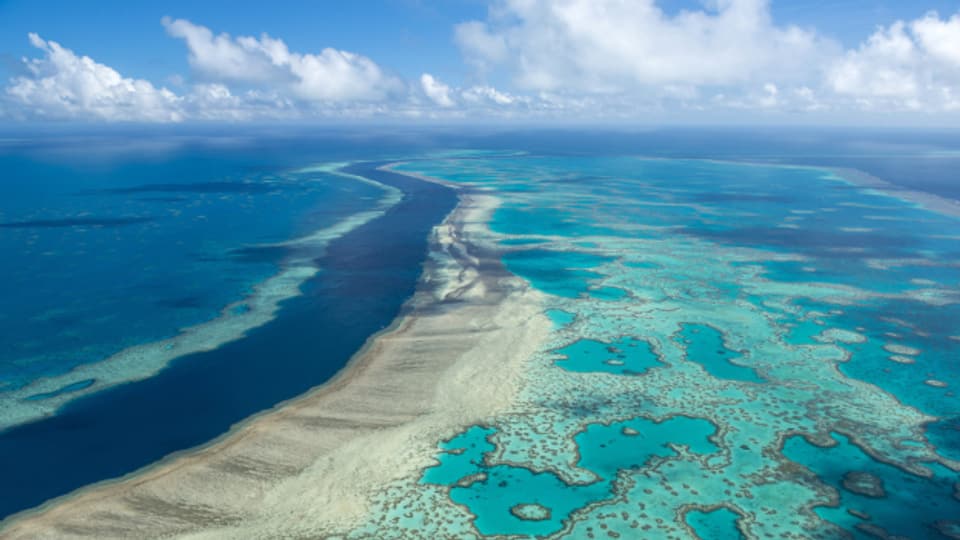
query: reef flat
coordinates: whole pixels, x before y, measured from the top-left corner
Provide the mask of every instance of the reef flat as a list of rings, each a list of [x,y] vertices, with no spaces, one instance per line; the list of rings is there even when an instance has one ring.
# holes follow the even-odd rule
[[[954,331],[960,278],[951,239],[960,225],[954,216],[817,168],[690,160],[532,156],[515,158],[410,162],[393,169],[451,181],[496,194],[502,201],[490,224],[487,242],[500,244],[506,266],[548,295],[543,309],[556,323],[547,341],[529,363],[516,412],[453,435],[437,448],[437,464],[417,478],[397,483],[378,496],[380,511],[349,537],[419,537],[720,538],[955,537],[960,501],[952,493],[960,479],[955,426],[959,404],[951,388],[960,383]]]
[[[371,342],[333,382],[274,411],[263,414],[204,450],[171,460],[129,480],[92,488],[9,524],[4,538],[80,537],[307,538],[956,538],[960,523],[960,406],[956,397],[960,270],[954,251],[960,223],[954,216],[821,168],[696,160],[518,155],[414,160],[389,166],[389,170],[457,188],[461,204],[433,234],[429,259],[409,312]]]

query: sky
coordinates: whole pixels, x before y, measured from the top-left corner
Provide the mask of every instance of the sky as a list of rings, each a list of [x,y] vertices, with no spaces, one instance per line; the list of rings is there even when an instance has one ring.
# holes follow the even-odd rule
[[[12,123],[70,122],[111,123],[430,121],[617,123],[672,122],[735,123],[766,122],[868,124],[889,122],[921,125],[960,125],[960,0],[360,0],[348,2],[312,0],[232,1],[136,1],[0,0],[0,120]]]

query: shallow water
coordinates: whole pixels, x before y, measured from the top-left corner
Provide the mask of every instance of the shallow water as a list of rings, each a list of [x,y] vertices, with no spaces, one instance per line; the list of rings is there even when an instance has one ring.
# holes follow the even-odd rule
[[[511,158],[421,161],[400,168],[485,189],[503,201],[490,223],[489,239],[503,246],[506,267],[549,296],[544,312],[555,322],[552,336],[530,366],[517,413],[490,420],[468,466],[437,480],[429,468],[421,481],[450,486],[448,501],[468,507],[471,518],[454,511],[438,534],[553,534],[574,538],[624,537],[665,538],[697,532],[704,538],[793,537],[833,538],[840,534],[901,534],[916,538],[937,538],[957,528],[960,432],[945,428],[959,416],[960,366],[956,363],[960,270],[956,256],[960,221],[875,190],[860,188],[824,169],[728,162],[624,157],[534,155]],[[846,472],[874,474],[891,492],[863,501],[837,482]],[[444,503],[442,492],[421,493],[395,486],[409,515]],[[519,494],[492,482],[509,474],[534,486]],[[537,495],[540,483],[555,490],[549,497]],[[665,429],[682,418],[683,429]]]
[[[390,537],[405,529],[422,537],[472,537],[493,534],[586,538],[769,537],[831,538],[891,533],[932,539],[957,530],[960,440],[958,343],[960,222],[887,194],[848,183],[823,169],[780,165],[859,166],[896,184],[952,195],[957,159],[933,151],[950,141],[936,134],[912,140],[878,135],[867,145],[843,137],[680,131],[641,135],[526,134],[451,138],[443,144],[534,151],[530,156],[457,152],[410,162],[398,168],[477,188],[502,200],[482,241],[502,249],[504,266],[547,295],[543,309],[554,328],[529,366],[516,410],[439,442],[434,465],[415,480],[388,485],[374,502],[371,522],[353,532],[356,537]],[[375,188],[316,171],[308,189],[294,168],[319,161],[301,146],[295,152],[269,147],[269,159],[236,158],[226,170],[211,153],[113,166],[105,173],[95,162],[82,175],[19,156],[0,155],[6,168],[26,167],[46,188],[4,183],[0,244],[24,257],[24,268],[0,267],[8,294],[0,320],[52,339],[48,349],[31,340],[10,340],[14,347],[41,350],[27,361],[1,363],[0,394],[37,378],[213,316],[275,270],[289,252],[274,245],[372,204]],[[231,424],[332,376],[368,335],[388,324],[415,283],[429,227],[449,209],[453,196],[440,187],[384,176],[421,195],[330,245],[321,273],[305,284],[303,296],[284,302],[278,318],[233,343],[179,360],[154,377],[101,391],[67,405],[51,418],[0,433],[5,514],[91,482],[125,473],[224,432]],[[64,294],[72,268],[47,264],[48,257],[78,263],[76,303],[51,307],[35,299]],[[84,379],[26,398],[41,403],[86,390],[92,383]],[[149,321],[126,315],[131,331],[118,336],[112,313],[149,311]],[[337,154],[340,159],[370,158],[375,144]],[[862,495],[874,477],[884,489],[882,496]],[[143,295],[113,291],[128,278]],[[707,161],[690,157],[740,159],[767,164]],[[152,268],[141,264],[144,254],[160,255]],[[71,186],[103,177],[92,189]],[[35,277],[53,280],[39,288]]]

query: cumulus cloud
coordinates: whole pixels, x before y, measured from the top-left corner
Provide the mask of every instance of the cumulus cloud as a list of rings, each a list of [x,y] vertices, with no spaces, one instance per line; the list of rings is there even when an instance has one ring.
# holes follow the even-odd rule
[[[425,113],[431,117],[447,116],[460,118],[474,116],[508,117],[545,111],[549,109],[562,110],[559,99],[534,96],[515,95],[488,85],[477,85],[466,87],[452,87],[425,72],[420,79],[422,93],[435,105],[439,107],[439,111],[421,111],[416,115],[421,117]]]
[[[960,14],[943,20],[935,13],[929,13],[924,17],[911,22],[897,21],[888,27],[880,28],[855,50],[848,51],[831,65],[827,77],[828,86],[839,95],[849,97],[862,108],[873,110],[960,110]]]
[[[421,88],[428,98],[441,107],[449,108],[456,104],[450,96],[451,90],[449,86],[438,80],[428,73],[421,74]]]
[[[918,89],[914,74],[914,68],[918,52],[912,39],[907,33],[905,23],[899,22],[888,28],[879,30],[856,50],[850,51],[841,59],[834,64],[829,73],[829,83],[834,90],[842,94],[882,97],[910,97],[916,94]]]
[[[391,108],[386,105],[406,99],[404,84],[398,79],[389,75],[374,62],[364,56],[329,48],[317,54],[292,53],[283,41],[268,36],[231,38],[228,34],[215,35],[208,29],[185,20],[166,19],[162,22],[170,34],[186,41],[196,83],[188,84],[178,75],[173,76],[178,93],[145,80],[125,77],[112,68],[33,34],[29,35],[30,42],[44,54],[40,58],[23,58],[24,74],[11,80],[5,90],[6,115],[19,118],[153,122],[175,122],[185,120],[223,120],[240,121],[260,118],[289,119],[315,116],[364,117],[389,114]],[[434,81],[433,96],[442,106],[444,84]]]
[[[471,21],[459,24],[455,28],[455,40],[462,49],[469,52],[467,59],[473,63],[477,68],[485,69],[490,65],[494,65],[506,60],[509,54],[505,36],[491,32],[485,23],[478,21]]]
[[[366,56],[332,48],[310,53],[291,51],[283,40],[263,34],[258,37],[221,35],[185,19],[162,19],[166,33],[184,42],[191,68],[189,76],[173,75],[166,79],[172,89],[121,74],[110,67],[31,33],[30,41],[41,53],[38,58],[24,59],[23,74],[12,79],[2,95],[8,117],[146,121],[288,119],[326,117],[349,118],[545,118],[598,121],[605,119],[673,118],[675,112],[746,111],[767,115],[785,113],[830,115],[901,111],[929,113],[960,111],[960,12],[943,18],[933,11],[912,21],[897,21],[879,28],[858,46],[848,50],[811,30],[776,23],[770,15],[769,0],[703,0],[701,8],[669,13],[660,7],[662,0],[494,0],[485,19],[457,24],[453,37],[474,72],[468,83],[452,84],[427,71],[407,84]]]
[[[526,89],[551,91],[574,90],[595,93],[615,93],[638,89],[653,90],[670,87],[744,84],[759,79],[794,80],[809,74],[822,55],[834,46],[813,33],[796,27],[773,25],[766,0],[717,0],[714,10],[685,11],[669,16],[652,0],[500,0],[491,11],[487,21],[470,21],[457,27],[456,38],[468,61],[484,65],[505,64],[518,85]]]
[[[252,90],[235,93],[225,85],[217,83],[201,83],[188,88],[181,95],[166,88],[158,88],[148,81],[125,77],[112,68],[85,56],[81,56],[55,42],[45,40],[35,34],[29,34],[30,42],[44,53],[41,58],[23,59],[26,74],[13,79],[5,90],[11,116],[19,118],[42,118],[54,120],[92,120],[138,122],[179,122],[185,120],[228,120],[239,121],[260,118],[296,118],[301,112],[291,100],[275,93]]]
[[[189,62],[200,78],[221,83],[245,83],[281,90],[300,100],[321,102],[376,101],[384,100],[392,93],[401,91],[404,87],[399,80],[387,74],[372,60],[359,54],[328,48],[316,54],[292,53],[283,41],[264,34],[258,38],[243,36],[234,38],[224,33],[216,35],[209,29],[186,20],[165,18],[161,22],[171,36],[183,39],[189,51]]]
[[[845,110],[960,110],[960,13],[944,19],[933,13],[911,22],[899,21],[879,30],[851,51],[811,30],[773,22],[768,0],[716,0],[704,3],[704,8],[668,14],[653,0],[496,0],[484,21],[468,21],[456,27],[455,38],[466,60],[477,68],[481,78],[501,69],[518,87],[531,92],[590,97],[608,104],[623,103],[638,110],[678,107],[696,110],[711,106],[788,111]]]
[[[148,81],[124,77],[115,70],[86,56],[81,56],[53,41],[48,41],[31,32],[29,38],[32,45],[43,52],[43,57],[34,59],[23,59],[27,74],[13,79],[6,89],[7,97],[18,105],[18,111],[29,116],[53,119],[93,119],[113,121],[178,121],[183,119],[183,99],[166,88],[158,88]]]
[[[930,12],[924,17],[915,21],[911,25],[912,32],[922,47],[931,57],[953,66],[960,67],[960,13],[954,15],[949,19],[941,20],[936,12]]]
[[[518,98],[509,94],[502,92],[491,86],[478,85],[463,90],[461,94],[466,102],[476,104],[490,104],[503,106],[513,104],[518,101]]]
[[[227,86],[219,83],[201,83],[193,86],[185,97],[190,119],[203,120],[218,120],[241,121],[263,118],[280,119],[293,119],[301,116],[302,112],[293,101],[274,92],[264,92],[250,89],[236,94]]]

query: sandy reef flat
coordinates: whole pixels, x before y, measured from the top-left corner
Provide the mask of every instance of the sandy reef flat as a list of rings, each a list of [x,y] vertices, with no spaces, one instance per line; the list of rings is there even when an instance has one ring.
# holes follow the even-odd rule
[[[416,482],[394,482],[379,496],[369,521],[348,538],[466,538],[489,537],[612,538],[839,538],[866,532],[881,537],[933,538],[932,529],[951,531],[960,501],[954,497],[960,462],[951,458],[949,439],[930,436],[927,425],[951,415],[950,381],[957,373],[942,362],[956,346],[930,332],[926,319],[905,326],[889,317],[908,305],[919,317],[947,316],[955,307],[954,273],[940,255],[954,249],[939,236],[957,226],[951,218],[870,187],[838,185],[842,179],[822,168],[695,160],[658,160],[629,156],[530,156],[505,159],[458,159],[412,162],[395,169],[456,181],[498,194],[502,202],[490,225],[508,269],[548,294],[545,309],[555,326],[543,348],[528,361],[516,414],[505,414],[440,442],[436,460]],[[914,220],[919,225],[908,231],[888,225],[863,226],[869,216]],[[893,351],[916,353],[909,369],[889,360]],[[948,386],[930,386],[929,373]]]

